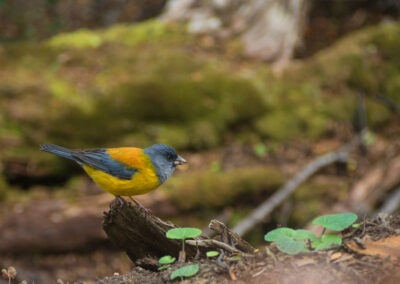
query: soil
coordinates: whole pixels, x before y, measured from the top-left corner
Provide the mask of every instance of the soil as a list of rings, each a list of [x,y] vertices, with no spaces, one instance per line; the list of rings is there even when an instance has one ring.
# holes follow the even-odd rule
[[[216,259],[205,259],[193,261],[195,263],[200,263],[200,272],[194,277],[185,279],[180,283],[325,283],[399,283],[400,279],[400,214],[390,216],[382,214],[374,219],[365,220],[359,228],[350,230],[343,235],[344,244],[338,248],[322,251],[292,256],[280,252],[272,245],[260,248],[256,253],[237,256],[221,256]],[[169,277],[170,273],[183,264],[176,264],[167,270],[160,272],[149,271],[137,266],[130,273],[123,275],[116,275],[102,279],[96,283],[104,284],[139,283],[170,283]]]

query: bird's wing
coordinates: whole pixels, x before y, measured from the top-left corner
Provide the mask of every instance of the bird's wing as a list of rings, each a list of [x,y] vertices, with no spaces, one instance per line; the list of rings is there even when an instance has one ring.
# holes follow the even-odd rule
[[[106,149],[103,148],[101,149],[72,150],[72,155],[78,160],[83,163],[121,179],[131,179],[133,175],[137,172],[136,168],[114,159],[108,154]]]

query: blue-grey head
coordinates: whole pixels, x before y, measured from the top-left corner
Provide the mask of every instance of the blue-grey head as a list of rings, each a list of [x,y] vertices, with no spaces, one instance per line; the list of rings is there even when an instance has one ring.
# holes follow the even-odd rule
[[[159,178],[160,184],[166,181],[173,173],[176,167],[177,166],[187,162],[186,160],[177,154],[175,150],[171,147],[167,145],[163,144],[156,144],[144,149],[144,151],[151,159],[156,170],[157,174]]]

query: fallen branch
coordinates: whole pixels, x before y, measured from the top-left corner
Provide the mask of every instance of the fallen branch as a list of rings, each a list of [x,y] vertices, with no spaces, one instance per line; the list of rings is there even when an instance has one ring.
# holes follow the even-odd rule
[[[396,188],[392,194],[390,194],[384,203],[379,211],[384,213],[391,214],[395,212],[399,209],[400,205],[400,186]]]
[[[346,162],[349,153],[362,143],[362,134],[356,137],[348,143],[343,146],[338,150],[324,155],[313,160],[301,171],[280,188],[278,191],[260,205],[231,230],[241,236],[253,228],[257,224],[263,221],[268,214],[269,214],[289,196],[293,193],[298,186],[322,168],[336,162]]]
[[[375,208],[377,203],[381,201],[386,193],[399,185],[400,181],[400,177],[398,173],[400,172],[400,155],[396,155],[386,159],[385,163],[378,163],[369,169],[360,180],[356,182],[349,193],[348,204],[349,210],[362,214],[369,212]]]

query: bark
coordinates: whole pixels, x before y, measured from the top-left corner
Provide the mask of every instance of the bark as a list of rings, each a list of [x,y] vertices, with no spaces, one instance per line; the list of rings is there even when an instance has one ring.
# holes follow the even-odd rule
[[[136,206],[132,206],[131,203],[123,202],[119,199],[115,199],[110,207],[110,211],[106,212],[103,223],[103,228],[109,238],[115,245],[124,250],[132,261],[135,262],[150,258],[159,258],[165,255],[169,255],[177,257],[182,246],[181,240],[174,240],[166,238],[166,231],[176,227],[171,223],[165,222],[153,215],[144,207]],[[186,255],[189,257],[194,257],[198,251],[195,246],[190,245],[186,247]]]

